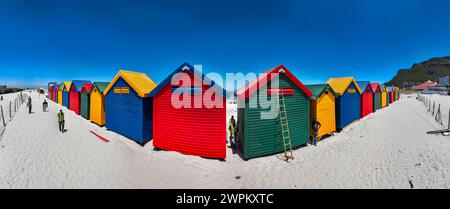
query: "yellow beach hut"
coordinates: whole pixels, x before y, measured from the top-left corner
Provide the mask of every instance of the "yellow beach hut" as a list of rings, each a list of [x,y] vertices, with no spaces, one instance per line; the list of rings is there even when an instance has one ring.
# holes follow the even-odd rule
[[[61,83],[59,86],[57,94],[57,103],[60,105],[64,104],[62,103],[63,99],[63,95],[64,83]]]
[[[90,92],[90,121],[100,126],[104,126],[106,121],[105,118],[105,98],[103,94],[104,90],[106,89],[109,84],[109,82],[94,82]]]
[[[381,91],[381,108],[383,108],[387,106],[387,98],[388,90],[385,85],[380,85]]]
[[[305,85],[312,93],[315,99],[310,100],[310,118],[311,122],[316,119],[320,122],[321,126],[318,132],[318,136],[319,140],[325,135],[329,135],[336,131],[336,119],[335,104],[336,94],[331,87],[327,84],[318,84],[314,85]],[[312,131],[312,127],[310,131],[311,137],[313,133]]]

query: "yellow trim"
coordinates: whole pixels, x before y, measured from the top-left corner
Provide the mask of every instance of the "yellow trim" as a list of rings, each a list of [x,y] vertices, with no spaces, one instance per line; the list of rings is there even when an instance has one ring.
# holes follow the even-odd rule
[[[353,77],[341,77],[339,78],[330,78],[327,82],[332,88],[335,92],[337,94],[340,96],[344,94],[350,85],[352,83],[353,83],[360,95],[362,92],[360,88],[357,83]]]
[[[143,73],[135,72],[120,70],[105,90],[103,94],[106,95],[111,89],[120,77],[121,77],[132,87],[134,91],[136,91],[140,97],[148,97],[150,91],[154,89],[157,85],[154,81],[150,79],[147,75]]]

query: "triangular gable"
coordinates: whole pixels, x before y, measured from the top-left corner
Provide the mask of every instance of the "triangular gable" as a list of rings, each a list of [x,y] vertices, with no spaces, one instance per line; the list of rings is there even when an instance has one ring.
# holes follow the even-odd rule
[[[378,89],[381,93],[381,89],[379,84],[377,83],[372,83],[370,84],[373,92],[374,93],[378,92],[377,91]]]
[[[366,88],[369,87],[372,93],[374,92],[372,88],[372,86],[371,86],[369,81],[357,81],[357,83],[362,92],[365,91]]]
[[[175,74],[180,73],[184,71],[187,71],[193,74],[195,77],[200,78],[204,81],[211,84],[211,87],[217,91],[222,93],[223,96],[226,96],[226,92],[223,88],[207,77],[201,72],[197,70],[191,65],[189,63],[185,62],[180,66],[160,83],[156,88],[152,90],[149,94],[152,97],[156,96],[164,87],[170,83],[171,83],[172,78]]]
[[[62,90],[66,92],[68,92],[69,91],[72,84],[72,82],[64,82],[63,85],[63,89]]]
[[[110,83],[108,82],[94,82],[89,93],[92,93],[92,91],[94,88],[95,87],[102,95],[103,93]]]
[[[360,94],[362,94],[362,92],[357,83],[353,77],[341,77],[339,78],[330,78],[327,82],[339,96],[343,95],[343,93],[347,90],[350,85],[352,82],[359,93]]]
[[[83,91],[87,93],[90,93],[93,85],[92,83],[86,83],[86,85],[85,83],[81,89],[81,92],[83,92]]]
[[[78,93],[81,92],[82,87],[86,84],[91,84],[91,82],[86,80],[73,80],[70,88],[71,90],[72,86],[75,86],[76,90]]]
[[[118,73],[110,83],[105,90],[103,94],[107,96],[108,93],[117,81],[121,77],[127,84],[131,86],[136,93],[141,97],[147,97],[149,96],[149,92],[153,90],[157,85],[157,84],[144,73],[135,72],[120,70]]]
[[[308,98],[313,96],[310,90],[305,86],[286,68],[282,65],[280,65],[267,71],[259,76],[247,85],[240,89],[237,93],[238,96],[242,98],[249,98],[253,93],[257,92],[257,90],[279,74],[282,73],[289,79],[299,88],[306,94]]]
[[[325,91],[328,88],[333,95],[336,96],[338,96],[337,95],[331,87],[327,84],[313,84],[311,85],[306,85],[306,86],[311,92],[315,98],[316,99],[320,97]]]

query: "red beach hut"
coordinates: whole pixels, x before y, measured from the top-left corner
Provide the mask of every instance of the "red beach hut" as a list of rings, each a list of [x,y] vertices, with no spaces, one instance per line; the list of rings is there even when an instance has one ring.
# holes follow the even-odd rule
[[[172,151],[176,151],[185,154],[209,158],[226,159],[226,92],[218,85],[211,81],[199,71],[195,69],[188,63],[184,63],[170,75],[150,93],[150,97],[153,97],[153,144],[155,148]],[[182,100],[184,105],[182,107],[179,102],[174,102],[174,98]],[[214,101],[215,105],[205,103],[209,98]]]
[[[373,95],[374,91],[373,91],[369,81],[358,81],[357,83],[361,90],[362,90],[361,101],[361,118],[362,118],[373,112],[374,101],[373,100]]]
[[[70,85],[69,96],[69,109],[73,111],[78,115],[80,115],[80,110],[81,104],[80,106],[81,100],[80,93],[83,86],[83,85],[92,83],[89,81],[77,80],[73,80],[71,86]]]

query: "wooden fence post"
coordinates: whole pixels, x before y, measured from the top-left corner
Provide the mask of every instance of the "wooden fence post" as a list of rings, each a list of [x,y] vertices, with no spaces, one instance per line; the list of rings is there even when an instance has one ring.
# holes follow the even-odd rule
[[[433,100],[433,105],[432,114],[434,117],[435,109],[435,102]]]
[[[4,117],[3,110],[3,106],[0,106],[1,110],[1,114],[3,123],[3,127],[4,125],[6,128],[5,118]]]
[[[450,110],[449,108],[449,112],[448,125],[448,129],[450,129]]]
[[[436,112],[435,119],[435,121],[442,125],[443,125],[441,112],[440,109],[440,103]]]
[[[12,103],[10,100],[9,107],[9,112],[10,118],[12,118],[12,114],[11,107],[12,109],[11,105],[12,107]]]

